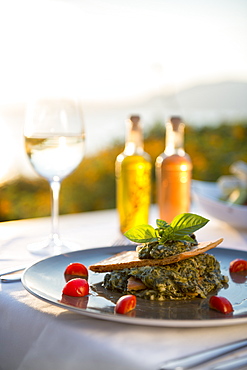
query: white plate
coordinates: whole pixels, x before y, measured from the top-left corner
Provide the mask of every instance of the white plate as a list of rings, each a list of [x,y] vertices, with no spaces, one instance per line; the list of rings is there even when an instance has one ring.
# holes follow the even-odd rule
[[[206,182],[198,181],[194,180],[192,187],[193,191],[193,195],[200,208],[206,212],[210,216],[221,221],[223,221],[236,228],[243,229],[247,229],[247,206],[241,205],[232,205],[225,202],[219,200],[220,192],[218,187],[216,183],[210,182]]]
[[[240,283],[234,281],[238,276],[229,277],[229,287],[221,290],[219,294],[229,299],[233,305],[234,309],[234,314],[226,315],[208,308],[208,299],[196,299],[189,301],[166,301],[164,302],[150,301],[138,298],[136,309],[129,315],[114,314],[114,308],[116,300],[120,297],[120,294],[105,290],[101,285],[104,274],[98,274],[90,271],[89,278],[89,282],[91,286],[98,286],[95,292],[95,288],[91,289],[88,297],[79,298],[67,297],[67,302],[61,301],[62,297],[62,289],[65,284],[64,271],[68,264],[74,262],[79,262],[88,266],[110,256],[125,250],[130,250],[134,248],[133,246],[120,246],[116,247],[108,247],[84,250],[56,256],[45,259],[29,267],[24,273],[22,279],[23,286],[33,295],[51,304],[85,315],[100,319],[140,325],[176,327],[198,327],[221,326],[244,323],[247,322],[247,293],[245,278],[239,275],[244,280]],[[221,270],[224,275],[229,275],[228,269],[230,261],[236,258],[247,258],[246,252],[228,249],[215,248],[209,252],[215,255],[218,260],[221,264]]]

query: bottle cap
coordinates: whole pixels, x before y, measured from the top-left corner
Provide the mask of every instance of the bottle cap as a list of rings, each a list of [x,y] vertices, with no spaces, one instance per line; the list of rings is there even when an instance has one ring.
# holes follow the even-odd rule
[[[174,132],[175,131],[179,131],[179,127],[182,123],[183,124],[181,117],[177,116],[172,116],[170,119],[170,123],[172,124]]]
[[[138,125],[140,120],[140,116],[138,115],[131,115],[129,119],[131,119],[129,120],[133,123],[133,127],[134,129],[137,128]]]

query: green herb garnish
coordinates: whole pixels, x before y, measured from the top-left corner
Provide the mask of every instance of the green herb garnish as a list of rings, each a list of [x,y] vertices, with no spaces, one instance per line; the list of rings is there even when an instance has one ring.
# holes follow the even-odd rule
[[[158,219],[156,221],[157,228],[155,228],[150,225],[139,225],[132,228],[123,234],[127,237],[127,238],[134,242],[140,243],[157,242],[164,244],[167,240],[182,241],[186,241],[190,242],[194,244],[195,240],[189,236],[207,224],[209,220],[198,215],[190,213],[184,213],[175,217],[170,224],[165,221]]]

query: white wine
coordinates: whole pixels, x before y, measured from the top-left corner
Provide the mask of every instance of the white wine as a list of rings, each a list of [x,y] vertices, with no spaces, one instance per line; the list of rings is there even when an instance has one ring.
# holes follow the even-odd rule
[[[25,137],[25,144],[26,152],[32,165],[37,173],[48,180],[49,182],[54,181],[60,181],[69,175],[79,164],[82,160],[84,155],[84,135],[72,136],[67,136],[58,135],[54,136],[41,136]]]
[[[69,242],[64,243],[60,238],[59,233],[58,221],[59,217],[59,197],[61,184],[62,180],[78,167],[84,156],[84,147],[85,135],[83,118],[80,101],[72,99],[63,99],[58,97],[54,99],[45,98],[32,101],[28,104],[24,128],[25,148],[30,162],[37,174],[46,179],[49,183],[51,191],[51,234],[48,239],[41,242],[31,243],[28,247],[28,251],[43,255],[57,254],[80,248],[79,245]]]

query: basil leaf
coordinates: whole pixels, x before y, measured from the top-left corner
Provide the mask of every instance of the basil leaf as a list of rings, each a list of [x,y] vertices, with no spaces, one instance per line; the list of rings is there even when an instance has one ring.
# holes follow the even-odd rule
[[[134,242],[141,243],[151,242],[158,241],[157,232],[151,225],[139,225],[132,228],[123,234],[127,237],[127,238]]]
[[[181,236],[191,234],[193,233],[204,226],[209,222],[209,220],[201,216],[195,214],[189,213],[185,213],[177,216],[172,220],[171,225],[173,227],[174,231],[175,234]]]
[[[168,240],[175,240],[174,237],[174,231],[172,227],[168,224],[166,228],[163,232],[161,237],[160,238],[160,243],[164,243]]]
[[[156,221],[158,228],[154,229],[151,225],[139,225],[132,228],[123,234],[133,242],[142,243],[155,242],[164,243],[168,240],[190,241],[191,243],[195,244],[195,240],[188,235],[193,234],[193,233],[207,224],[209,220],[198,215],[190,213],[184,213],[175,217],[170,224],[165,221],[158,219]]]
[[[161,228],[165,228],[170,226],[166,221],[159,219],[156,220],[156,225]]]

